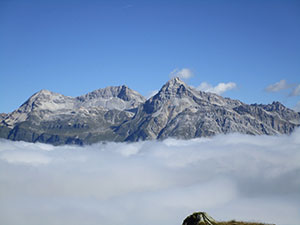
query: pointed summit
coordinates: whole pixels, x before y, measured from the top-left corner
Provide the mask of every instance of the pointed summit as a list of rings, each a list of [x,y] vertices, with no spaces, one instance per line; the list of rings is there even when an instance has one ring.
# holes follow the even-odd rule
[[[184,82],[178,77],[174,77],[170,79],[167,83],[175,84],[180,83],[180,84],[184,84]]]
[[[178,77],[174,77],[170,79],[164,86],[173,87],[173,86],[177,86],[177,87],[181,85],[185,85],[186,86],[185,82],[184,82]]]
[[[193,108],[194,106],[198,106],[198,103],[195,103],[195,99],[200,98],[197,91],[190,87],[185,83],[177,77],[174,77],[167,82],[163,86],[158,93],[146,101],[144,105],[144,109],[147,114],[157,112],[169,114],[171,109],[176,109],[176,113],[172,113],[174,116],[178,113],[187,108]]]
[[[189,86],[178,77],[174,77],[169,80],[169,81],[165,83],[158,93],[154,96],[151,98],[155,98],[159,97],[161,99],[165,98],[169,99],[175,97],[181,97],[186,91],[191,89]]]

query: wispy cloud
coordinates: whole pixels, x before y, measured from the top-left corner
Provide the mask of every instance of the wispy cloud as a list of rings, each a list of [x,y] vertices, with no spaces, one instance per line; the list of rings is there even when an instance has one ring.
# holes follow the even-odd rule
[[[280,81],[274,84],[272,84],[265,88],[265,91],[270,92],[278,92],[284,90],[289,90],[287,91],[289,92],[285,93],[286,97],[291,97],[300,96],[300,84],[290,84],[285,80],[280,80]]]
[[[300,84],[298,84],[292,91],[289,96],[300,96]]]
[[[169,225],[180,224],[185,217],[195,211],[205,211],[218,220],[238,219],[243,220],[256,220],[268,223],[296,225],[300,224],[300,202],[294,199],[299,199],[300,184],[299,179],[300,163],[300,129],[289,136],[250,136],[237,134],[221,135],[211,138],[200,138],[187,141],[171,139],[160,141],[150,141],[134,143],[108,143],[82,147],[70,146],[57,146],[0,140],[0,224],[10,225],[41,224],[70,224],[74,225],[85,224],[95,225],[100,223],[120,225],[163,224]]]
[[[197,88],[198,90],[203,91],[219,94],[220,95],[227,91],[234,89],[237,87],[236,83],[232,82],[226,83],[219,83],[218,85],[214,86],[213,86],[206,82],[202,82]]]
[[[265,90],[265,91],[270,92],[277,92],[283,90],[289,89],[291,86],[288,84],[287,84],[286,80],[280,80],[280,81],[274,84],[272,84],[266,87]]]
[[[188,79],[194,76],[193,72],[189,69],[188,68],[184,68],[182,69],[174,69],[169,75],[169,77],[173,78],[174,77],[178,77],[182,79]]]

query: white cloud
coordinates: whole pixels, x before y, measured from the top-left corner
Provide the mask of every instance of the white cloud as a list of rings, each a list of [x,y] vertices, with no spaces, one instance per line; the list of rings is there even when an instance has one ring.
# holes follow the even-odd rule
[[[266,91],[269,92],[277,92],[283,90],[288,89],[291,87],[289,86],[291,85],[287,84],[286,80],[280,80],[280,81],[274,84],[272,84],[265,88]]]
[[[250,136],[238,134],[222,135],[210,138],[202,138],[190,140],[181,140],[169,139],[162,141],[150,141],[134,143],[108,143],[82,147],[72,146],[57,146],[0,140],[0,224],[12,225],[89,224],[141,225],[146,224],[164,224],[168,225],[181,224],[185,217],[195,211],[205,211],[217,220],[231,220],[229,219],[260,221],[268,223],[296,225],[300,224],[300,202],[295,200],[300,198],[300,180],[299,176],[300,166],[300,128],[291,135],[273,136]]]
[[[293,90],[290,94],[290,96],[299,96],[300,94],[300,84],[298,84]]]
[[[172,78],[173,77],[178,77],[182,79],[188,79],[194,76],[192,71],[191,70],[187,68],[182,68],[184,69],[175,69],[171,72],[169,76]]]
[[[232,82],[226,83],[220,83],[214,87],[206,82],[202,82],[197,88],[198,90],[208,92],[215,93],[219,95],[220,95],[227,91],[231,90],[237,87],[236,83]]]

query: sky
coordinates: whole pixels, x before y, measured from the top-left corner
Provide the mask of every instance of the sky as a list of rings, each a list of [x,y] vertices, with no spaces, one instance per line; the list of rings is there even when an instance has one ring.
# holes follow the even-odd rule
[[[298,127],[292,135],[270,136],[251,136],[239,134],[219,135],[212,138],[201,138],[190,140],[179,140],[169,139],[162,141],[148,141],[132,143],[100,143],[88,146],[55,146],[37,143],[16,142],[0,139],[0,223],[7,225],[51,225],[55,224],[86,225],[146,225],[151,224],[180,225],[187,216],[196,211],[204,211],[218,221],[238,220],[262,222],[279,225],[300,225],[300,219],[300,154],[299,150],[300,140],[300,130]]]
[[[8,113],[16,109],[33,94],[43,88],[69,96],[79,96],[100,88],[111,86],[125,85],[145,96],[149,96],[157,90],[173,76],[179,76],[188,84],[201,90],[213,92],[248,103],[262,103],[266,104],[278,101],[291,108],[300,110],[300,0],[203,0],[193,1],[168,0],[158,1],[117,0],[107,1],[85,0],[53,0],[49,1],[31,0],[0,0],[0,112]]]

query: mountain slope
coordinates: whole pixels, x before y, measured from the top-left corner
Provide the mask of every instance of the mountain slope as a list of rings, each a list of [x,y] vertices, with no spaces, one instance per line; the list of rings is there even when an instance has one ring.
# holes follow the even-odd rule
[[[125,138],[114,134],[114,126],[118,126],[123,122],[129,120],[134,114],[134,108],[145,101],[144,97],[124,85],[119,87],[111,87],[94,91],[86,95],[74,98],[65,96],[46,90],[42,90],[36,93],[32,96],[18,109],[7,115],[3,115],[0,127],[0,137],[15,140],[22,140],[32,142],[42,142],[56,144],[74,144],[92,143],[100,141],[121,141]]]
[[[97,90],[75,98],[65,96],[45,90],[40,91],[28,99],[20,108],[9,114],[1,114],[0,131],[0,137],[15,140],[22,140],[32,142],[42,142],[56,144],[88,144],[100,141],[134,141],[154,139],[164,139],[170,137],[184,139],[206,136],[211,136],[216,134],[236,132],[256,135],[265,134],[270,135],[291,133],[300,123],[300,114],[288,109],[278,102],[267,105],[256,104],[248,105],[236,100],[221,97],[215,94],[199,91],[187,85],[178,78],[173,78],[166,83],[157,94],[146,101],[143,96],[125,86],[111,87]]]
[[[237,100],[233,100],[219,96],[215,94],[198,91],[188,86],[178,78],[174,78],[165,84],[157,94],[145,102],[139,109],[133,120],[121,125],[118,132],[122,134],[127,130],[128,136],[126,140],[130,141],[134,141],[150,139],[163,139],[169,137],[188,139],[198,137],[214,135],[220,133],[227,133],[236,132],[248,134],[266,134],[271,135],[285,133],[290,133],[295,127],[299,125],[299,114],[285,107],[276,101],[270,105],[247,105]]]

